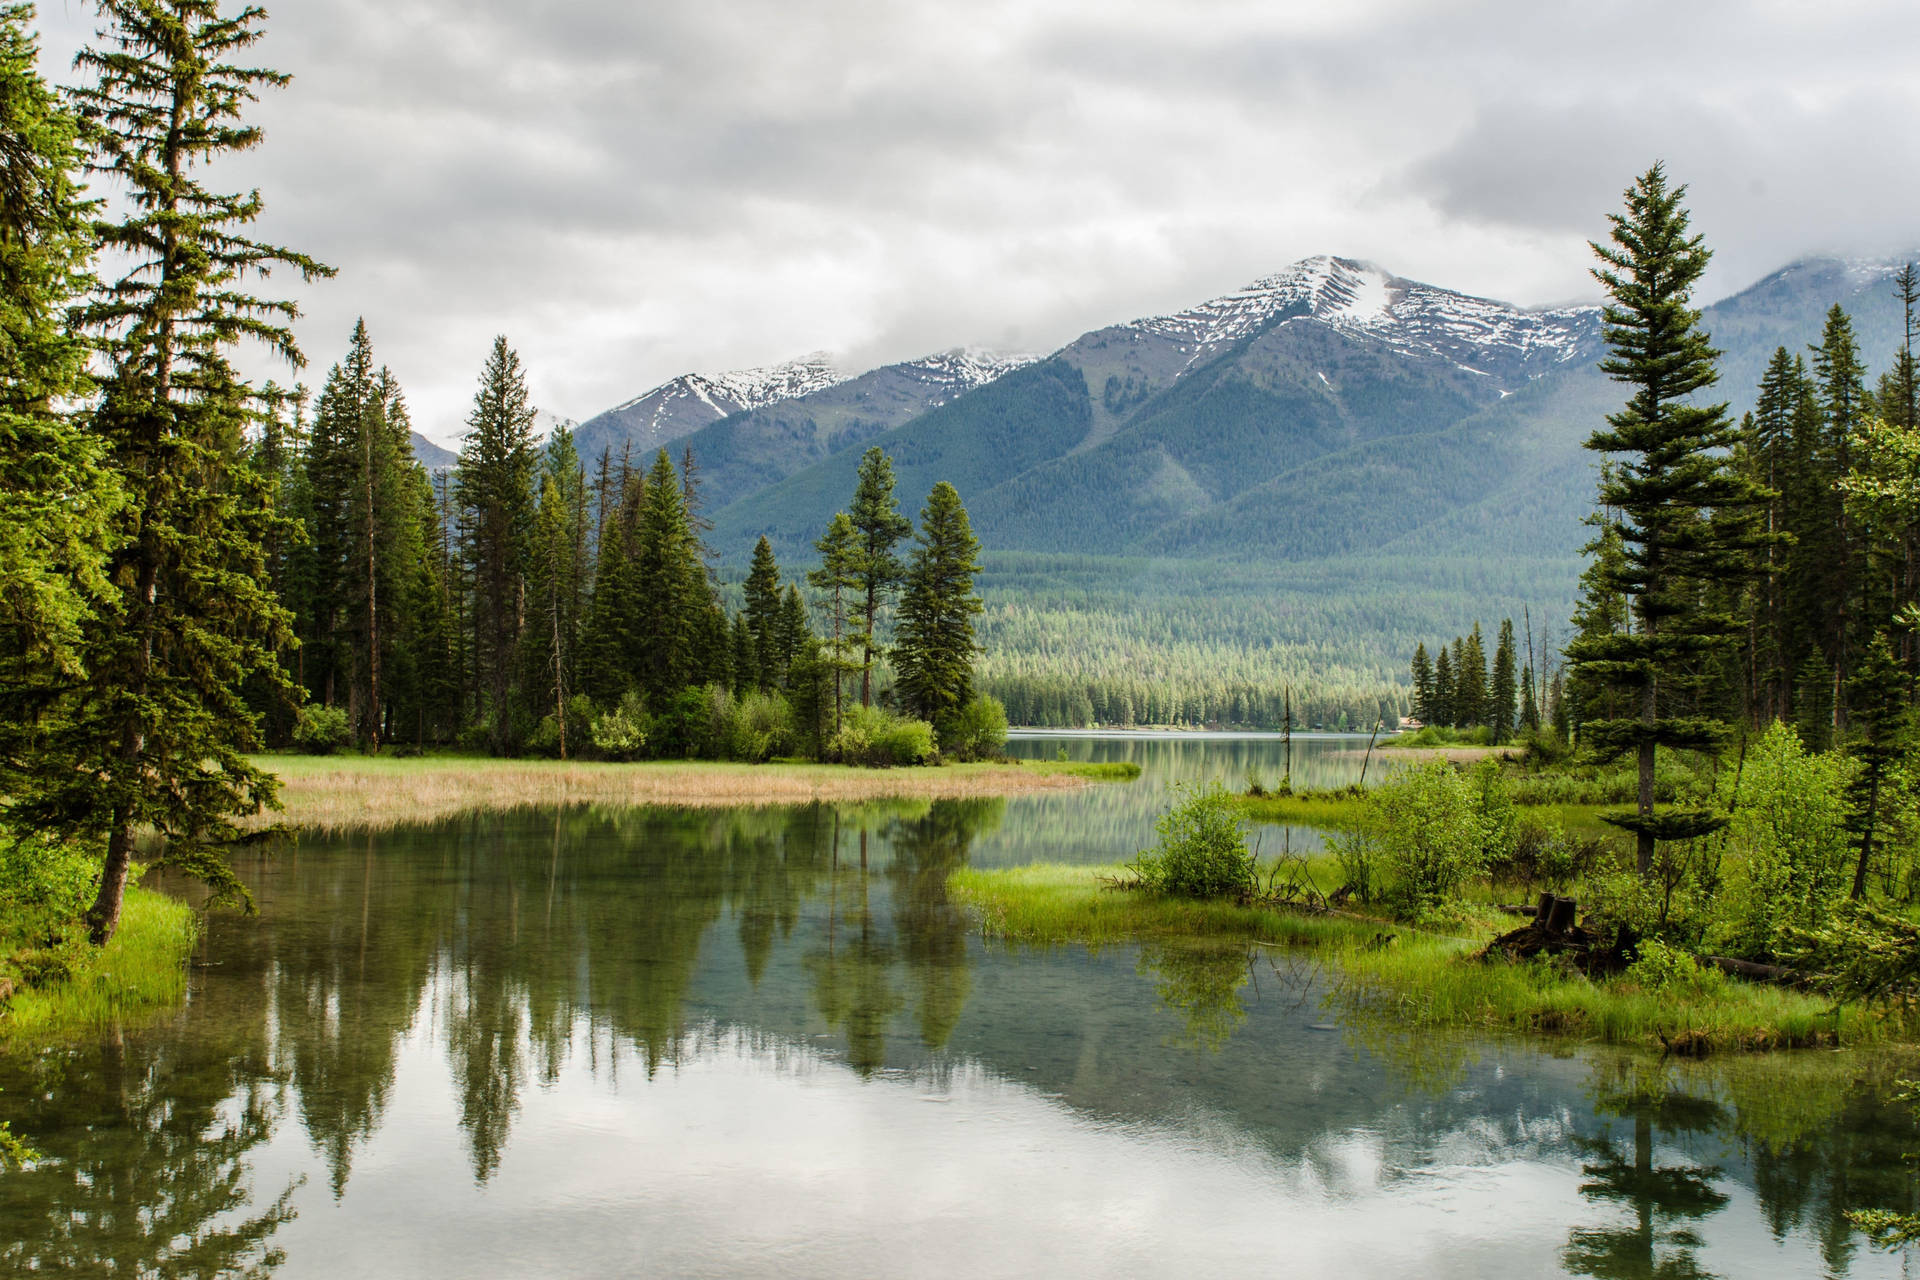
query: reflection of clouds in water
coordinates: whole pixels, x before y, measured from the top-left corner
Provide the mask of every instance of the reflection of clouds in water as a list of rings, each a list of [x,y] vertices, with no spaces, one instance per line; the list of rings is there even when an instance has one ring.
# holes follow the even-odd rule
[[[468,1183],[438,1198],[431,1223],[382,1215],[382,1183],[432,1181],[443,1173],[413,1148],[371,1153],[344,1208],[372,1207],[372,1222],[313,1224],[339,1272],[373,1274],[394,1266],[430,1274],[694,1274],[1186,1274],[1212,1267],[1231,1273],[1464,1276],[1548,1274],[1565,1239],[1564,1212],[1577,1196],[1578,1169],[1531,1159],[1397,1173],[1390,1140],[1370,1130],[1331,1135],[1299,1161],[1280,1161],[1224,1116],[1152,1124],[1096,1118],[966,1060],[935,1073],[890,1071],[863,1078],[840,1060],[790,1042],[710,1027],[694,1031],[670,1068],[623,1091],[595,1082],[590,1054],[579,1052],[551,1086],[530,1092],[511,1148],[484,1192]],[[428,1067],[430,1059],[406,1057],[403,1074]]]

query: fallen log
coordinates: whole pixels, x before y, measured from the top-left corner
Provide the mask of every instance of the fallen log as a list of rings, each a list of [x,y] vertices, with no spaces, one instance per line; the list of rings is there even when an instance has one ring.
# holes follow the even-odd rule
[[[1713,966],[1732,976],[1786,985],[1803,985],[1811,981],[1808,975],[1776,965],[1715,956],[1700,956],[1699,962]]]

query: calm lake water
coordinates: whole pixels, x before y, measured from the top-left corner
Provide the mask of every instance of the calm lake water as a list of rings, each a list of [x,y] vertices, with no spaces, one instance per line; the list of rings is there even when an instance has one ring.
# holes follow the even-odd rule
[[[1920,1149],[1910,1114],[1882,1100],[1912,1063],[1824,1053],[1686,1064],[1501,1041],[1406,1036],[1343,1016],[1331,975],[1280,951],[1157,947],[1030,952],[982,942],[943,890],[954,866],[1125,857],[1145,843],[1172,778],[1277,773],[1278,742],[1183,735],[1175,739],[1024,738],[1020,753],[1141,760],[1149,773],[1133,786],[1004,801],[711,811],[532,811],[321,841],[247,864],[261,915],[213,919],[183,1009],[154,1027],[0,1059],[0,1111],[52,1158],[28,1173],[0,1176],[0,1274],[310,1277],[1100,1275],[1773,1277],[1906,1275],[1909,1259],[1872,1252],[1841,1216],[1849,1206],[1914,1204],[1904,1152]],[[1352,740],[1295,740],[1295,780],[1321,785],[1359,772]]]

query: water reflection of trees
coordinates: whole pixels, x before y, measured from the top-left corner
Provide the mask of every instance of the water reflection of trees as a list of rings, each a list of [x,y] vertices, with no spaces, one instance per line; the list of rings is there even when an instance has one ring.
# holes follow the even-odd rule
[[[8,1087],[35,1098],[25,1119],[49,1159],[0,1180],[0,1272],[10,1275],[123,1275],[167,1278],[265,1276],[283,1260],[271,1242],[279,1227],[293,1217],[291,1184],[263,1203],[257,1199],[248,1156],[270,1136],[276,1120],[276,1091],[260,1022],[219,1025],[215,1034],[180,1043],[157,1037],[106,1037],[96,1046],[38,1057],[29,1065],[26,1080],[8,1079]]]

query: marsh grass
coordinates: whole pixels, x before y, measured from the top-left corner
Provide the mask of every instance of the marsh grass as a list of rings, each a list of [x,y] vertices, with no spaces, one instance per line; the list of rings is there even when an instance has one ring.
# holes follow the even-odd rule
[[[375,829],[440,819],[462,812],[587,804],[707,807],[864,801],[883,798],[960,799],[1084,787],[1086,777],[1010,765],[977,764],[879,769],[806,763],[762,764],[681,761],[630,763],[559,762],[457,757],[262,756],[257,762],[282,778],[284,813],[259,815],[258,826],[276,822],[319,831]]]
[[[1026,760],[1019,762],[1022,768],[1042,774],[1069,776],[1091,780],[1117,782],[1138,780],[1142,774],[1142,765],[1130,761],[1096,762]]]
[[[119,927],[109,945],[97,951],[84,947],[67,976],[42,986],[20,989],[0,1010],[0,1039],[33,1037],[112,1026],[179,1003],[185,993],[188,958],[198,934],[198,917],[190,905],[158,892],[137,888],[127,894]]]
[[[1799,991],[1732,980],[1650,990],[1630,974],[1595,980],[1549,963],[1483,963],[1473,955],[1502,925],[1475,913],[1432,931],[1353,914],[1304,914],[1225,902],[1194,902],[1108,887],[1125,869],[1041,864],[1003,870],[961,870],[950,877],[950,893],[977,913],[984,933],[1010,942],[1042,947],[1081,943],[1092,947],[1169,940],[1224,940],[1316,950],[1332,962],[1337,981],[1329,999],[1351,1013],[1393,1026],[1521,1033],[1684,1054],[1885,1043],[1908,1038],[1910,1027],[1853,1005],[1835,1010],[1828,1001]]]

